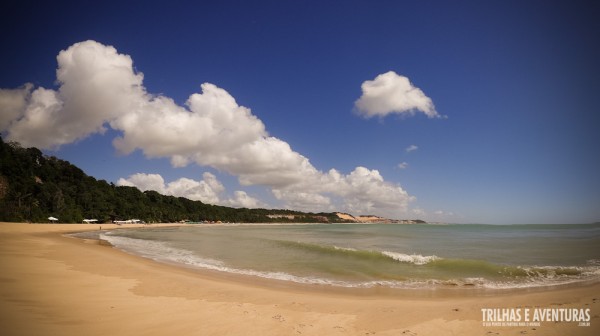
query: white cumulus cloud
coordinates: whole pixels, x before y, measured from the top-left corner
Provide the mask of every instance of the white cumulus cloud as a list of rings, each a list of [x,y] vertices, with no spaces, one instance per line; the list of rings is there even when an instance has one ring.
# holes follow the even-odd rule
[[[48,89],[27,84],[19,89],[0,89],[0,130],[8,140],[20,141],[24,146],[34,146],[45,149],[54,149],[94,134],[102,134],[109,128],[120,134],[112,141],[116,149],[125,155],[139,149],[147,158],[168,158],[173,166],[179,167],[194,163],[200,166],[207,166],[236,176],[241,185],[261,185],[270,188],[276,198],[292,208],[318,211],[338,209],[347,212],[397,214],[406,212],[407,204],[413,200],[399,185],[385,181],[378,171],[360,167],[345,175],[334,169],[324,172],[314,167],[306,157],[293,150],[287,142],[269,135],[264,124],[246,107],[240,106],[226,90],[210,83],[200,84],[201,92],[191,94],[183,107],[167,96],[149,94],[143,84],[144,75],[134,70],[132,57],[118,53],[115,48],[92,41],[84,41],[73,45],[59,53],[57,75],[58,90]],[[431,116],[438,116],[430,99],[409,84],[408,79],[389,72],[363,84],[363,96],[357,102],[357,108],[368,116],[384,115],[390,111],[403,112],[417,109]],[[144,190],[155,190],[165,194],[187,197],[209,203],[251,207],[265,205],[242,191],[237,191],[230,197],[223,196],[224,187],[212,174],[206,173],[201,181],[183,178],[167,183],[160,175],[139,173],[118,181],[119,185],[132,185]],[[399,103],[395,93],[400,92],[401,101],[408,99],[411,103]]]
[[[121,178],[117,181],[116,185],[121,186],[125,186],[136,187],[142,191],[152,190],[165,194],[165,182],[162,176],[158,174],[152,174],[138,173],[132,175],[127,178]]]
[[[8,129],[8,138],[20,142],[26,146],[34,146],[42,148],[56,148],[83,138],[94,133],[103,133],[106,129],[104,124],[129,110],[145,93],[141,86],[143,75],[132,70],[132,59],[127,55],[118,54],[115,48],[92,41],[85,41],[74,45],[58,54],[57,82],[60,86],[58,91],[42,88],[33,90]],[[6,106],[0,105],[3,111]],[[32,86],[25,86],[31,90]]]
[[[247,194],[246,192],[238,190],[234,192],[234,196],[221,203],[221,205],[229,206],[239,208],[264,208],[268,206],[261,201]]]
[[[334,209],[356,214],[379,213],[383,215],[394,216],[407,211],[408,204],[416,199],[411,196],[399,185],[385,181],[378,171],[362,167],[358,167],[349,174],[345,175],[332,168],[328,173],[320,173],[307,178],[302,184],[292,185],[285,188],[272,190],[276,198],[286,201],[290,207],[300,208],[304,205],[316,211],[330,211]]]
[[[422,90],[414,86],[407,77],[399,75],[393,71],[378,75],[374,80],[368,80],[362,83],[361,87],[362,91],[362,96],[355,103],[356,111],[361,115],[367,118],[376,117],[384,117],[390,114],[409,115],[413,115],[417,111],[422,112],[430,118],[438,118],[442,116],[435,109],[434,105],[431,99],[424,94]]]
[[[277,199],[285,201],[285,207],[305,211],[331,211],[333,210],[331,198],[319,193],[313,192],[308,192],[296,190],[288,190],[274,189],[273,194]]]
[[[126,178],[121,178],[117,181],[117,185],[136,187],[142,191],[153,190],[165,195],[188,198],[188,199],[201,201],[208,204],[212,204],[236,207],[244,207],[251,208],[264,207],[267,205],[243,191],[235,191],[233,197],[227,198],[223,195],[225,188],[215,175],[208,172],[204,172],[202,180],[197,180],[186,178],[182,178],[166,183],[163,177],[159,174],[152,174],[140,173],[134,174]]]
[[[0,89],[0,105],[2,113],[0,113],[0,131],[8,128],[13,121],[20,117],[25,109],[28,99],[31,94],[31,90],[33,85],[28,83],[21,88],[15,89]]]
[[[213,174],[207,172],[203,174],[203,179],[199,181],[187,178],[181,178],[171,182],[166,183],[161,175],[157,174],[150,174],[140,173],[134,174],[126,178],[121,178],[117,181],[117,185],[122,186],[131,186],[136,187],[142,191],[153,190],[165,195],[170,195],[180,197],[184,197],[193,200],[197,200],[211,204],[220,204],[219,194],[224,191],[224,187],[216,178]]]

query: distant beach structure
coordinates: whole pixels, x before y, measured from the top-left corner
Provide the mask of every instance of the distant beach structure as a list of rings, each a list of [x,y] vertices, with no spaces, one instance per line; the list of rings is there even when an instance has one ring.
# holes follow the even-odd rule
[[[126,220],[117,220],[113,221],[113,223],[118,225],[125,224],[134,224],[145,223],[145,222],[139,219],[130,219]]]

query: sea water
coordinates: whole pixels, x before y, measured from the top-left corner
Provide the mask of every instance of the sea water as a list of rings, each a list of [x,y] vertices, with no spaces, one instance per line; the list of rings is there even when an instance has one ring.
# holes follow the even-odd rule
[[[317,284],[346,287],[436,288],[441,287],[479,288],[516,288],[549,286],[586,281],[600,281],[600,224],[531,225],[508,225],[356,224],[258,225],[229,225],[211,226],[199,224],[177,227],[115,230],[101,233],[100,237],[119,249],[158,261],[179,264],[189,267],[309,284]]]

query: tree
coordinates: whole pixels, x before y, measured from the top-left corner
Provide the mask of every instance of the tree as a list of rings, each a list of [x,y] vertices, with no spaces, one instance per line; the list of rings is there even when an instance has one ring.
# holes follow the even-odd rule
[[[133,187],[119,186],[88,176],[78,167],[52,156],[44,156],[42,152],[36,148],[23,148],[20,144],[13,142],[5,143],[0,136],[0,221],[43,221],[50,215],[60,218],[64,222],[80,222],[85,218],[95,218],[102,222],[118,219],[129,219],[134,218],[150,222],[174,222],[188,219],[194,221],[255,222],[282,221],[267,217],[268,214],[295,214],[294,219],[289,221],[320,221],[314,214],[287,210],[239,209],[207,204],[180,197],[162,195],[154,191],[143,192]],[[320,214],[321,218],[327,218],[332,222],[339,220],[335,214]]]

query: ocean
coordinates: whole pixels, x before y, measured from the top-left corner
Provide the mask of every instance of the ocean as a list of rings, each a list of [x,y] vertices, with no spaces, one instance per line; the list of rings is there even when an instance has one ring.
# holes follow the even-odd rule
[[[481,288],[504,289],[552,286],[581,282],[600,281],[600,224],[528,225],[486,225],[464,224],[437,225],[427,224],[318,224],[296,225],[223,225],[213,226],[198,224],[178,227],[159,228],[125,229],[102,232],[98,236],[120,250],[158,261],[189,267],[306,284],[315,284],[342,287],[370,288],[374,287],[405,288]]]

